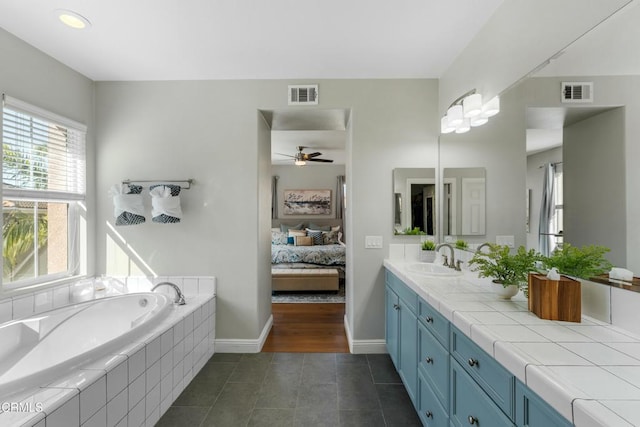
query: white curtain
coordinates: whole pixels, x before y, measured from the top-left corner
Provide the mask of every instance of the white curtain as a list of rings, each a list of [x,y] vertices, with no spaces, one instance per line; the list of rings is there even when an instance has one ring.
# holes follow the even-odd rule
[[[344,204],[345,196],[345,176],[337,176],[336,200],[336,219],[343,219],[345,215],[345,202]]]
[[[555,212],[554,197],[554,187],[555,165],[551,163],[543,165],[543,185],[541,205],[539,225],[539,252],[545,256],[549,256],[552,247],[551,224],[551,220]]]

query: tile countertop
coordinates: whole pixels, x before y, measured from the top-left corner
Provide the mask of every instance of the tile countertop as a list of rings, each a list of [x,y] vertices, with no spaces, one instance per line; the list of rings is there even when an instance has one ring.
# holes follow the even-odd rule
[[[580,323],[544,320],[529,312],[526,298],[521,292],[510,300],[501,300],[491,292],[488,279],[479,279],[473,272],[465,272],[463,276],[454,278],[428,277],[408,270],[407,265],[416,263],[386,258],[384,265],[453,324],[565,417],[579,427],[593,427],[640,426],[640,337],[606,323],[584,316]]]

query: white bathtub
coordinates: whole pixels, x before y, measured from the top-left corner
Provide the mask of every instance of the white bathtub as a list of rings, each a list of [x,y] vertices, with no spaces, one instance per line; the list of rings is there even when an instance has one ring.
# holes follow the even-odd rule
[[[28,388],[45,385],[54,379],[125,345],[146,332],[168,314],[172,306],[170,298],[165,295],[157,293],[134,293],[95,300],[59,308],[30,317],[8,322],[0,326],[0,400]]]

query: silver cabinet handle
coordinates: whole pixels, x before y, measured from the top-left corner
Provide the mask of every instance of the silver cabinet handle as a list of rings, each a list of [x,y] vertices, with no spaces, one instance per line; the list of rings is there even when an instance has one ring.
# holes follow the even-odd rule
[[[433,318],[431,316],[427,316],[426,315],[425,320],[427,323],[431,323],[433,322]]]
[[[400,308],[401,307],[397,304],[393,304],[393,308],[396,310],[399,310]]]
[[[429,418],[433,418],[433,415],[431,411],[427,411],[425,414],[426,417]]]
[[[477,359],[470,358],[468,361],[469,366],[473,367],[474,366],[478,366],[479,364]]]
[[[431,364],[433,363],[433,359],[431,357],[427,357],[425,360],[426,363],[431,363]]]
[[[477,418],[472,416],[468,416],[468,421],[470,425],[478,425],[478,420]]]

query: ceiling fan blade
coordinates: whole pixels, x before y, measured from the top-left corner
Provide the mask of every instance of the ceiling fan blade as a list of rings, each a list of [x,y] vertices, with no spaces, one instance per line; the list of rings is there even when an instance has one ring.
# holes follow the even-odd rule
[[[318,152],[313,152],[315,153],[309,153],[304,155],[308,158],[316,157],[322,155],[322,153]]]
[[[293,158],[297,157],[296,156],[288,155],[290,154],[278,153],[274,153],[274,154],[288,157]]]
[[[334,161],[329,159],[310,158],[309,158],[308,161],[315,162],[322,162],[331,163]]]

